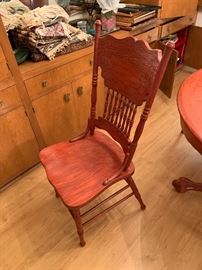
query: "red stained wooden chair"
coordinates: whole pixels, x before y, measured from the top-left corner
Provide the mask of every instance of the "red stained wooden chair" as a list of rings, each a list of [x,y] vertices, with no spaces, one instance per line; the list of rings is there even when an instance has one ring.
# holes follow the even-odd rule
[[[83,226],[92,220],[94,217],[82,223],[82,218],[88,214],[101,204],[105,203],[128,188],[133,191],[95,216],[96,217],[102,213],[105,212],[134,195],[139,202],[142,209],[146,209],[139,192],[132,178],[134,171],[134,167],[132,159],[149,113],[156,93],[164,73],[172,51],[172,46],[167,46],[162,57],[162,50],[152,49],[143,41],[130,37],[122,39],[117,39],[109,35],[104,37],[100,37],[100,31],[101,25],[99,20],[96,25],[96,31],[92,85],[91,106],[91,111],[86,132],[79,137],[69,142],[65,141],[48,147],[44,149],[40,152],[40,159],[46,171],[48,179],[53,186],[57,194],[68,208],[74,219],[80,239],[80,245],[84,247],[85,243],[83,232]],[[112,185],[121,180],[126,181],[126,186],[122,188],[85,213],[81,214],[79,210]],[[98,67],[100,67],[107,91],[103,116],[96,118],[96,107],[97,87]],[[134,133],[133,140],[129,139],[133,125],[137,109],[139,106],[143,107],[141,116]],[[103,129],[109,133],[110,137],[96,129]]]

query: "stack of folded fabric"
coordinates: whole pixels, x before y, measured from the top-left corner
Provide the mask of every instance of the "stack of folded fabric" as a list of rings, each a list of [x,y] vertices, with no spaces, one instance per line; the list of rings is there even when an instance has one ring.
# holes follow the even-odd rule
[[[30,11],[29,8],[18,0],[10,0],[9,2],[5,2],[5,1],[0,2],[0,15],[2,19],[4,26],[7,32],[12,29],[13,29],[19,25],[19,20],[22,14],[26,13]]]
[[[69,19],[69,15],[65,11],[65,10],[58,5],[50,5],[46,6],[32,10],[17,16],[17,20],[14,27],[9,28],[14,30],[12,30],[12,35],[18,47],[27,47],[31,53],[31,57],[33,61],[40,61],[46,59],[53,60],[56,56],[68,53],[81,48],[86,47],[92,44],[93,40],[92,36],[88,35],[80,30],[68,24]]]

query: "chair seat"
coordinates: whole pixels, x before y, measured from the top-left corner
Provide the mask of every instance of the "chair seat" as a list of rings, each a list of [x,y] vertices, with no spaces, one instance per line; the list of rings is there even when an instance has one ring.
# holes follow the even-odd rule
[[[111,177],[120,167],[124,158],[124,153],[118,144],[113,140],[103,133],[96,131],[93,136],[88,136],[84,139],[71,143],[66,141],[47,147],[40,152],[40,159],[45,168],[49,180],[62,199],[65,204],[70,207],[76,207],[84,205],[95,197],[107,187],[103,185],[103,181]],[[134,170],[132,162],[129,167],[120,177],[120,179],[133,174]]]

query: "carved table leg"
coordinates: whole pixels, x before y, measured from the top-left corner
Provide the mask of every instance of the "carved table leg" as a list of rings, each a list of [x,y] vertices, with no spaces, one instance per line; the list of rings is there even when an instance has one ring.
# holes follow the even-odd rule
[[[201,191],[202,193],[202,183],[199,183],[193,182],[187,178],[183,177],[180,177],[180,178],[173,181],[172,183],[174,187],[177,192],[181,193],[192,190],[197,191]]]

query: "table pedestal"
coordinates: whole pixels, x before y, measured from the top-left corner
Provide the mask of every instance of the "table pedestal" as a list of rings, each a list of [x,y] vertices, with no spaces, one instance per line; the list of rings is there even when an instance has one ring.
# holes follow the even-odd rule
[[[180,178],[173,181],[172,183],[176,191],[180,193],[184,193],[184,192],[192,190],[194,191],[198,191],[202,192],[202,183],[199,183],[193,182],[187,178],[183,177],[180,177]]]

